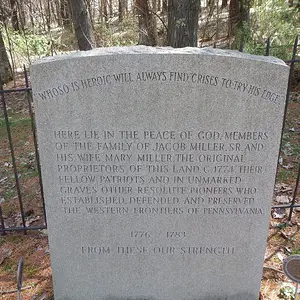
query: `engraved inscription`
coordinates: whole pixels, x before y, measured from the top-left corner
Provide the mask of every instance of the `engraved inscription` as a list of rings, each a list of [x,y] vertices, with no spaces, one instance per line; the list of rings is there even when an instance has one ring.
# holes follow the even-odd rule
[[[259,86],[255,84],[244,81],[242,81],[232,78],[228,78],[215,75],[190,72],[184,72],[159,70],[157,71],[126,72],[115,74],[100,74],[95,77],[79,79],[71,82],[65,82],[59,85],[50,87],[46,90],[37,92],[36,95],[40,100],[48,100],[90,89],[103,89],[110,86],[115,86],[127,84],[155,83],[170,84],[183,83],[190,86],[195,86],[204,85],[209,88],[213,89],[217,89],[222,92],[222,90],[230,90],[239,94],[250,95],[278,106],[284,99],[284,95],[277,92],[266,87]]]
[[[261,176],[265,170],[263,165],[254,165],[250,157],[258,151],[267,156],[269,133],[264,131],[247,132],[233,131],[213,131],[138,130],[94,130],[61,130],[52,132],[55,139],[53,151],[57,164],[58,177],[57,181],[62,207],[65,214],[129,215],[135,216],[146,215],[209,215],[236,216],[243,217],[266,214],[264,208],[260,206],[258,195],[260,186],[247,186],[246,176]]]

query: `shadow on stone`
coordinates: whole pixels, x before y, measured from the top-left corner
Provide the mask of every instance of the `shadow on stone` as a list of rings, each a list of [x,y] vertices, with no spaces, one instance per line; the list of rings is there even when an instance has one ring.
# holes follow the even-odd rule
[[[257,300],[257,295],[251,294],[239,293],[241,294],[237,294],[226,296],[211,296],[207,295],[205,296],[201,296],[198,298],[194,298],[191,300]],[[142,296],[138,297],[131,298],[133,297],[122,297],[108,296],[102,299],[105,300],[158,300],[158,299],[151,297],[146,297]],[[181,299],[184,300],[190,300],[192,299],[184,298],[186,299]]]
[[[106,297],[102,300],[155,300],[155,298],[151,297],[147,297],[143,296],[137,297],[131,298],[133,297],[121,297],[123,298],[113,296],[110,296]]]

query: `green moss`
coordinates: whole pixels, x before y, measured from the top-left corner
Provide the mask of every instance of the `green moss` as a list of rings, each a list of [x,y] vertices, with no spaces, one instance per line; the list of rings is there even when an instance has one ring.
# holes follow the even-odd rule
[[[28,265],[24,267],[24,277],[29,278],[34,276],[38,273],[39,269],[37,266],[28,266]]]

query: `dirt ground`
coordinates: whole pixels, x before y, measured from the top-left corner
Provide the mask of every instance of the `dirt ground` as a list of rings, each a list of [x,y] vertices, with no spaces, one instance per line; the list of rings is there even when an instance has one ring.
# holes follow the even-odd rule
[[[53,299],[51,270],[47,234],[46,230],[28,231],[26,235],[19,233],[8,233],[0,238],[0,294],[3,299],[16,299],[17,295],[17,269],[19,258],[24,257],[24,275],[22,295],[23,300],[48,300]],[[29,115],[27,94],[22,93],[18,94],[14,93],[6,96],[9,117],[11,128],[12,139],[15,149],[16,163],[18,167],[18,174],[24,206],[26,224],[32,226],[44,224],[41,195],[39,187],[38,172],[36,166],[34,145],[31,130],[31,123]],[[266,300],[281,299],[292,299],[294,284],[283,274],[282,267],[283,259],[292,254],[300,254],[300,208],[294,211],[291,222],[287,222],[289,209],[273,209],[270,218],[269,232],[262,279],[260,299]],[[291,201],[295,187],[296,179],[300,158],[300,67],[293,77],[292,93],[288,109],[283,138],[280,165],[277,176],[277,181],[274,194],[274,205],[283,204]],[[18,226],[22,225],[19,210],[18,196],[16,190],[12,163],[4,120],[2,105],[0,106],[0,202],[6,227]],[[17,88],[25,85],[21,75],[17,82]],[[300,188],[295,202],[300,203]],[[13,88],[13,83],[9,83],[4,89]]]

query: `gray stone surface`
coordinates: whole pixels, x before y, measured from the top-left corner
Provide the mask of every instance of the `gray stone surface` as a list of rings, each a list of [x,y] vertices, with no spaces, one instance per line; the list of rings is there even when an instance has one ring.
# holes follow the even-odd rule
[[[257,57],[229,51],[189,48],[175,50],[168,48],[127,47],[96,50],[41,60],[32,66],[31,73],[48,220],[50,247],[56,300],[101,300],[257,300],[260,285],[269,217],[285,103],[288,68],[282,61],[273,58]]]

